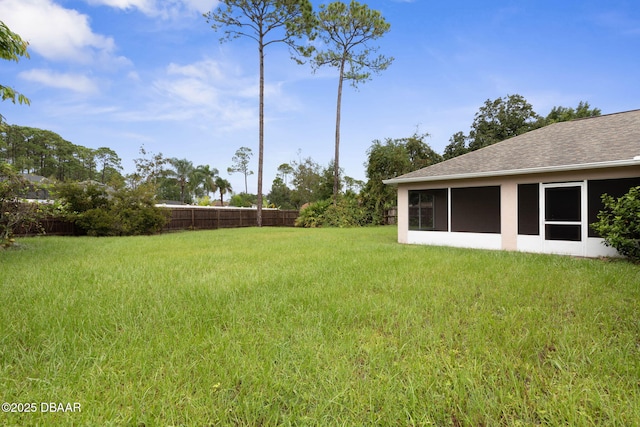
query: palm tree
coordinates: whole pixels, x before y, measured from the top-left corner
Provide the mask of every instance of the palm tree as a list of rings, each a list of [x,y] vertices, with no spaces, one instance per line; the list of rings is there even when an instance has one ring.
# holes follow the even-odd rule
[[[176,181],[180,188],[180,202],[184,203],[185,197],[185,190],[190,182],[189,178],[194,171],[194,167],[192,162],[186,159],[182,159],[172,158],[169,162],[175,169],[172,174],[176,177]]]
[[[220,193],[220,198],[221,206],[224,206],[223,199],[223,195],[227,193],[228,191],[232,191],[232,189],[231,185],[228,180],[222,178],[218,176],[218,177],[215,178],[215,185]]]
[[[191,178],[192,190],[197,197],[207,196],[211,193],[215,193],[217,189],[215,182],[216,177],[218,176],[219,172],[216,168],[212,168],[208,165],[199,165],[192,171]]]

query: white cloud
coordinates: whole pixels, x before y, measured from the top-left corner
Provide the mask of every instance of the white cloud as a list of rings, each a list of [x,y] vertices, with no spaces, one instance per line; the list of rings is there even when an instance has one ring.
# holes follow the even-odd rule
[[[26,80],[39,83],[52,88],[67,89],[82,94],[92,94],[99,91],[98,86],[96,83],[86,76],[78,74],[67,74],[54,72],[49,70],[39,69],[34,69],[19,73],[19,77]]]
[[[192,9],[196,10],[200,12],[206,12],[211,10],[216,7],[219,2],[218,0],[183,0],[186,5]]]
[[[257,76],[244,77],[237,66],[210,59],[204,60],[189,64],[170,63],[164,70],[163,74],[152,80],[149,86],[144,85],[144,90],[151,89],[147,94],[147,101],[138,103],[139,109],[122,111],[117,114],[117,119],[128,122],[150,122],[165,121],[169,122],[186,121],[198,126],[213,127],[216,131],[227,132],[254,128],[257,124],[257,92],[244,93],[246,87],[257,85]]]
[[[131,72],[127,73],[127,78],[133,81],[139,82],[141,80],[140,77],[139,73],[135,71],[129,71]]]
[[[205,60],[187,65],[180,65],[173,63],[169,64],[166,70],[166,76],[154,82],[154,86],[158,91],[167,95],[175,102],[190,106],[202,106],[207,105],[218,108],[220,103],[220,94],[231,87],[236,79],[229,75],[229,70],[223,71],[221,63],[211,60]],[[225,82],[228,86],[225,89]]]
[[[201,80],[216,81],[220,81],[225,78],[224,74],[219,63],[212,60],[205,60],[189,65],[179,65],[171,62],[167,68],[167,74],[187,77]]]
[[[156,14],[156,5],[154,0],[87,0],[87,3],[91,5],[103,5],[115,8],[124,10],[137,9],[143,13],[148,15],[152,15]]]
[[[234,111],[238,117],[246,117],[250,115],[240,110],[252,111],[251,115],[255,114],[259,92],[257,75],[243,75],[239,68],[222,62],[208,59],[186,65],[179,65],[172,62],[166,69],[166,75],[152,83],[154,88],[174,104],[189,108],[199,109],[204,108],[215,113],[219,117],[230,118],[229,111]],[[283,90],[283,82],[267,82],[265,86],[265,99],[271,106],[271,111],[289,111],[297,108],[297,102],[286,96]]]
[[[91,5],[103,5],[119,9],[126,10],[136,9],[147,16],[164,18],[164,19],[181,16],[185,14],[190,14],[194,12],[202,13],[211,10],[217,4],[217,0],[84,0]]]
[[[191,106],[203,106],[210,105],[214,106],[219,103],[218,91],[201,80],[189,78],[171,81],[169,80],[161,80],[155,83],[155,88],[160,92],[164,94],[174,101],[182,105]]]
[[[253,98],[249,99],[241,94],[242,90],[249,82],[239,74],[238,70],[211,59],[207,59],[192,64],[182,65],[172,63],[167,66],[165,75],[153,81],[153,87],[156,93],[155,97],[162,98],[162,102],[155,101],[153,106],[165,112],[157,112],[158,117],[165,119],[195,119],[205,117],[207,121],[214,122],[226,128],[246,127],[249,118],[255,118],[256,103]],[[255,120],[250,120],[251,125],[255,124]]]
[[[15,32],[29,42],[29,51],[34,52],[48,59],[57,61],[64,60],[83,63],[90,63],[96,60],[122,62],[123,58],[114,57],[115,44],[113,39],[93,32],[90,26],[89,17],[74,10],[64,8],[51,0],[1,0],[0,5],[0,15],[5,23]]]

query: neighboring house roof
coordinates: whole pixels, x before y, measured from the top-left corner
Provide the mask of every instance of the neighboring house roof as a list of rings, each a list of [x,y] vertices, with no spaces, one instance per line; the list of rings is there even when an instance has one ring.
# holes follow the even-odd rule
[[[21,174],[21,176],[31,183],[45,183],[49,181],[46,177],[41,176],[32,174],[24,173],[26,174]]]
[[[624,112],[552,124],[483,148],[413,172],[392,179],[384,180],[384,184],[393,184],[491,176],[512,175],[605,167],[640,165],[640,110]]]

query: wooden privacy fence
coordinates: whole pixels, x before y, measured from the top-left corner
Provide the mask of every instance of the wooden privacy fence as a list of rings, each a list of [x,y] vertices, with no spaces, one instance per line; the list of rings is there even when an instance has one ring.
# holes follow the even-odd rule
[[[185,206],[165,207],[171,211],[171,219],[165,226],[164,230],[203,229],[234,228],[256,226],[257,222],[257,209],[251,208],[223,208],[207,207]],[[294,226],[299,213],[297,210],[262,209],[262,226]]]
[[[397,223],[397,215],[398,215],[397,211],[397,207],[393,207],[395,208],[388,209],[385,213],[385,225],[396,225]]]
[[[228,228],[250,227],[257,225],[257,210],[249,208],[227,208],[184,206],[162,206],[163,209],[167,209],[171,212],[170,219],[162,230],[167,231]],[[28,229],[15,229],[16,235],[36,235],[42,230],[48,235],[72,236],[79,233],[74,223],[61,218],[46,218],[40,221],[41,228],[33,226]],[[262,209],[262,226],[276,226],[293,227],[300,211],[292,210]]]
[[[38,220],[40,221],[36,224],[30,224],[27,226],[17,226],[13,229],[13,233],[18,236],[33,236],[42,234],[43,231],[45,235],[70,236],[78,234],[77,230],[74,223],[62,218],[50,217]]]

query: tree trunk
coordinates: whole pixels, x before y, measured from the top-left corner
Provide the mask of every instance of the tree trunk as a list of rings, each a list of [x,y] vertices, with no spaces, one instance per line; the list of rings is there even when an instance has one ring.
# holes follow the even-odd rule
[[[339,162],[340,130],[341,112],[341,103],[343,80],[344,79],[345,55],[343,57],[340,67],[338,90],[337,100],[336,115],[335,143],[334,166],[333,202],[336,206],[339,187],[339,173],[340,169]]]
[[[263,39],[261,35],[259,42],[260,68],[259,72],[260,76],[259,89],[259,134],[258,177],[257,200],[257,226],[262,227],[262,188],[263,166],[264,144],[264,48]]]

